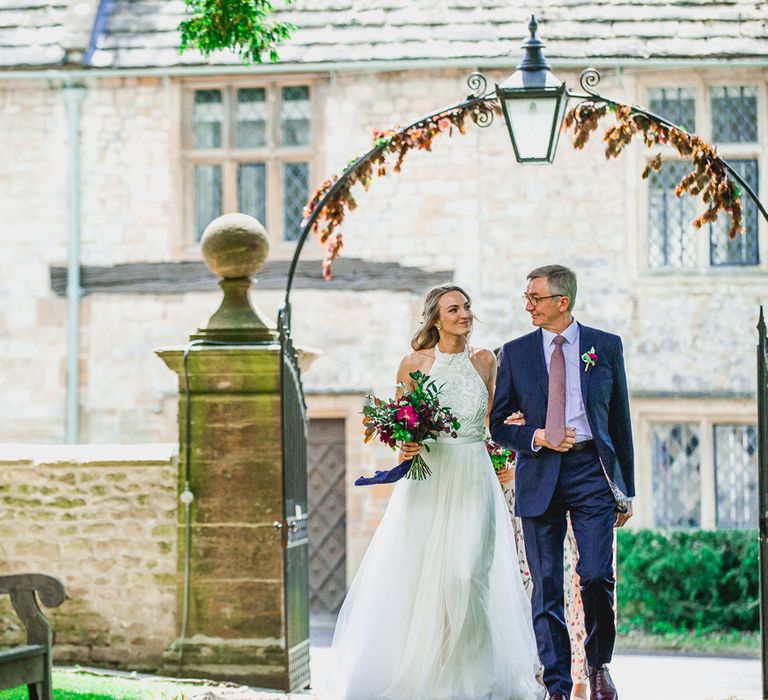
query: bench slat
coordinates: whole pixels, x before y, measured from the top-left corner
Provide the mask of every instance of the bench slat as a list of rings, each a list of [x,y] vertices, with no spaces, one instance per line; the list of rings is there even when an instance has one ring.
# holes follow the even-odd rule
[[[6,689],[26,684],[42,682],[45,678],[45,648],[37,645],[24,646],[11,650],[13,657],[6,656],[7,651],[0,655],[0,689]]]

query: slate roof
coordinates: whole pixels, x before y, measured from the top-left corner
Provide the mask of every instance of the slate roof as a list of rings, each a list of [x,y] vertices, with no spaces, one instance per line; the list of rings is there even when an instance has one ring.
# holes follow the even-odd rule
[[[510,53],[517,58],[529,11],[536,12],[548,59],[574,62],[604,59],[619,64],[647,59],[726,60],[756,61],[768,65],[768,0],[540,0],[529,5],[518,0],[298,0],[286,10],[279,0],[274,0],[279,16],[298,25],[294,36],[279,51],[282,64],[394,61],[494,59]],[[97,67],[134,68],[209,64],[238,65],[240,59],[226,52],[206,61],[194,53],[178,54],[178,25],[184,15],[184,0],[100,0],[110,10],[96,39],[90,65]],[[64,53],[59,44],[65,0],[46,2],[39,0],[0,0],[0,67],[50,66],[62,61]]]

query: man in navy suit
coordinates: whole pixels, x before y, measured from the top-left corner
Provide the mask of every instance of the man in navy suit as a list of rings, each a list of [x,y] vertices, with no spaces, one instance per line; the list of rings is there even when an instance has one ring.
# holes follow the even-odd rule
[[[633,446],[621,338],[580,324],[572,316],[577,288],[576,275],[565,266],[551,265],[531,271],[524,296],[525,307],[538,330],[503,345],[490,423],[493,440],[516,451],[516,514],[522,518],[525,545],[534,587],[532,597],[533,623],[546,686],[551,700],[568,700],[572,688],[570,641],[564,618],[563,547],[569,513],[579,552],[577,571],[579,575],[587,636],[585,644],[592,700],[616,700],[617,692],[606,667],[612,656],[616,633],[614,613],[613,527],[622,527],[631,516],[634,491]],[[518,410],[524,414],[525,425],[506,425],[505,419]]]

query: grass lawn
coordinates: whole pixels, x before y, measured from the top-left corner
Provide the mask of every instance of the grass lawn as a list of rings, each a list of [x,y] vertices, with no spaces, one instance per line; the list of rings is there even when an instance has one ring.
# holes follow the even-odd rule
[[[698,634],[694,632],[684,633],[670,633],[654,635],[633,630],[627,633],[619,633],[615,649],[619,653],[626,651],[636,652],[673,651],[694,654],[723,657],[760,658],[760,634],[741,632]]]
[[[192,686],[165,680],[163,681],[146,678],[101,675],[75,669],[53,669],[53,700],[182,700],[194,691],[201,691],[200,685]],[[0,691],[0,700],[29,700],[26,686],[8,690]]]

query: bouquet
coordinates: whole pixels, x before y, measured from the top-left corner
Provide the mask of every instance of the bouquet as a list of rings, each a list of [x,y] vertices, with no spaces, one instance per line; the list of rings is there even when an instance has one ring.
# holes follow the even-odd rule
[[[460,424],[449,408],[440,405],[439,397],[440,389],[430,377],[420,371],[409,373],[414,385],[413,391],[405,391],[405,385],[401,383],[399,387],[403,389],[403,395],[398,399],[383,400],[370,394],[363,409],[363,424],[365,428],[365,442],[369,441],[375,436],[394,450],[399,442],[415,442],[421,444],[426,452],[430,451],[426,441],[436,439],[441,432],[456,438]],[[407,460],[397,467],[408,478],[422,480],[432,473],[420,454],[411,460]],[[360,484],[391,482],[401,477],[388,478],[395,470],[389,472],[376,471],[379,480],[374,482],[364,479],[359,479]]]
[[[512,467],[516,456],[515,452],[495,443],[490,437],[486,437],[485,444],[494,469],[497,474],[501,471]]]

